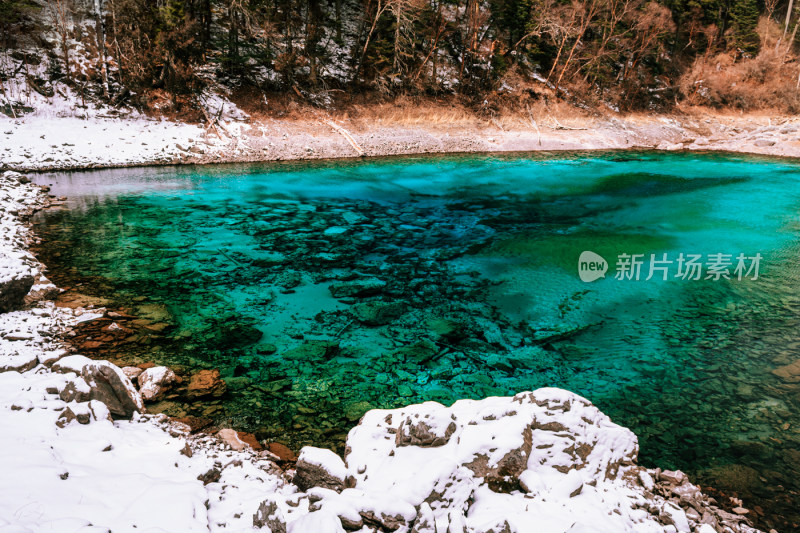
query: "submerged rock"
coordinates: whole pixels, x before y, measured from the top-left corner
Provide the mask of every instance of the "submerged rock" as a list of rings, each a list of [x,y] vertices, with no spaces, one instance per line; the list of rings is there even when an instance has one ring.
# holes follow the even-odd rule
[[[220,397],[226,392],[227,388],[225,381],[221,378],[219,370],[215,369],[211,370],[201,370],[197,372],[192,376],[188,386],[186,395],[191,400],[209,397]]]
[[[228,388],[217,369],[210,370],[200,370],[194,373],[186,390],[186,396],[191,400],[196,400],[200,398],[206,398],[210,396],[219,397],[223,395]]]
[[[291,360],[305,361],[326,360],[335,356],[339,350],[339,342],[334,340],[313,340],[305,342],[299,346],[286,351],[282,355],[283,358]]]
[[[784,381],[790,383],[796,383],[800,382],[800,359],[790,364],[779,367],[773,370],[771,373],[780,378]]]
[[[371,301],[354,305],[352,308],[353,313],[358,320],[366,325],[377,326],[389,324],[402,315],[405,309],[403,302],[393,302]]]
[[[341,298],[357,296],[359,297],[375,295],[380,293],[386,286],[386,282],[375,278],[362,279],[342,282],[333,284],[329,286],[329,290],[332,296],[336,298]]]

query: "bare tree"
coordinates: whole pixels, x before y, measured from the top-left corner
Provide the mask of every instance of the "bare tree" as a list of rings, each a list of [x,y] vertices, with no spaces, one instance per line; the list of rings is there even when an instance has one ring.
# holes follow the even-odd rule
[[[395,21],[394,41],[393,50],[393,69],[395,73],[400,74],[405,70],[405,60],[413,55],[409,50],[413,50],[414,42],[413,26],[417,16],[424,6],[424,0],[390,0],[388,5],[394,17]]]
[[[105,42],[106,40],[105,14],[105,0],[94,0],[94,8],[96,36],[102,82],[104,97],[108,98],[109,94],[109,90],[108,67]]]
[[[355,69],[354,70],[354,79],[357,79],[363,66],[364,60],[371,41],[380,19],[383,15],[391,6],[391,4],[382,0],[375,0],[374,5],[374,11],[370,17],[368,12],[373,5],[373,0],[368,0],[367,3],[366,8],[368,15],[367,21],[371,20],[369,28],[366,34],[364,44],[360,52],[359,60]]]
[[[789,0],[788,4],[786,17],[785,20],[785,26],[783,34],[782,39],[785,39],[787,33],[791,18],[793,7],[793,0]]]
[[[73,25],[73,8],[71,0],[48,0],[47,5],[47,10],[52,26],[59,37],[63,63],[65,68],[65,74],[68,81],[72,80],[70,63],[69,44],[70,35]]]
[[[555,16],[550,18],[548,25],[555,34],[561,36],[556,57],[548,77],[549,82],[558,66],[568,40],[573,38],[573,42],[565,59],[554,84],[556,89],[558,89],[565,74],[570,68],[576,52],[581,45],[583,38],[600,7],[600,0],[573,0],[571,5],[553,12]]]

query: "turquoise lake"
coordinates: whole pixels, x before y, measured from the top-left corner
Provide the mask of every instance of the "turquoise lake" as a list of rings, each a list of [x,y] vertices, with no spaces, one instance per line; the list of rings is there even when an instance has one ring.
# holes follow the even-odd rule
[[[131,352],[131,362],[151,361],[193,368],[219,368],[230,389],[226,397],[200,414],[178,403],[163,402],[155,408],[172,415],[201,414],[294,446],[310,444],[340,447],[347,429],[369,408],[517,393],[545,386],[566,388],[584,396],[639,437],[641,464],[680,469],[766,510],[766,525],[800,520],[800,386],[771,372],[800,358],[800,162],[729,155],[618,152],[532,155],[417,157],[232,166],[122,169],[39,175],[36,181],[67,197],[67,208],[37,214],[34,227],[46,244],[41,257],[55,275],[103,288],[102,295],[163,328],[163,336]],[[605,277],[586,283],[579,278],[578,259],[583,251],[593,251],[608,262]],[[616,279],[621,254],[642,256],[639,279]],[[680,254],[700,256],[701,279],[679,277]],[[740,253],[749,272],[736,270]],[[715,259],[721,275],[708,277]],[[759,254],[757,280],[753,259]]]

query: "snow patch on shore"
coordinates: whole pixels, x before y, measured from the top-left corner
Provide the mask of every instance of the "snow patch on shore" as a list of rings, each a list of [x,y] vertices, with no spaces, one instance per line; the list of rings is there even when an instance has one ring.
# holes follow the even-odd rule
[[[59,168],[78,168],[162,163],[169,164],[177,161],[202,140],[204,133],[203,127],[190,124],[151,120],[142,117],[121,119],[107,118],[94,118],[84,119],[73,117],[55,119],[39,116],[28,116],[18,119],[0,119],[0,159],[9,167],[25,170],[33,170]],[[202,142],[202,151],[210,148]]]
[[[243,531],[252,529],[252,513],[266,494],[280,494],[283,499],[290,498],[295,489],[283,481],[273,463],[254,454],[226,450],[210,437],[192,440],[191,456],[186,455],[187,440],[161,416],[144,415],[129,421],[112,421],[102,416],[90,416],[85,424],[74,421],[61,428],[56,424],[64,410],[82,411],[75,402],[65,402],[51,391],[63,390],[76,375],[52,373],[42,366],[24,373],[8,372],[0,374],[0,468],[4,480],[0,485],[0,528],[14,526],[19,531],[78,531],[91,525],[100,528],[92,531],[162,531],[166,532]],[[219,473],[218,480],[205,485],[199,478],[216,469]]]

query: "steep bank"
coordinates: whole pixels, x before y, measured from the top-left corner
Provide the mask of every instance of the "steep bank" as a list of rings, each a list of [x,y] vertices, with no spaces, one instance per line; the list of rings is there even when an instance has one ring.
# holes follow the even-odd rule
[[[746,522],[747,510],[738,507],[727,513],[678,472],[643,469],[634,465],[638,448],[634,434],[612,422],[584,399],[558,389],[543,389],[506,398],[459,402],[450,408],[432,402],[389,411],[370,411],[350,433],[345,460],[321,449],[305,448],[294,471],[281,472],[270,454],[253,454],[233,435],[189,437],[187,427],[142,413],[140,394],[120,368],[67,353],[58,337],[78,321],[105,319],[105,309],[67,311],[35,297],[12,305],[20,309],[1,314],[0,426],[4,427],[0,468],[4,471],[2,526],[24,530],[126,531],[148,529],[171,531],[245,531],[264,526],[273,531],[475,531],[595,531],[754,531]],[[20,176],[7,172],[2,179],[4,252],[24,253],[31,237],[18,215],[46,204],[47,196]],[[33,275],[42,287],[41,265],[33,264]]]
[[[380,156],[429,153],[588,150],[643,148],[667,150],[714,150],[800,158],[800,119],[789,116],[711,114],[697,111],[691,114],[556,118],[551,116],[536,121],[479,121],[466,118],[455,122],[385,120],[380,117],[322,116],[300,120],[283,120],[232,115],[209,130],[197,125],[142,118],[55,118],[36,116],[0,120],[0,169],[35,171],[145,165],[192,164]]]

